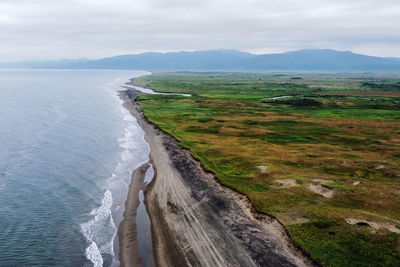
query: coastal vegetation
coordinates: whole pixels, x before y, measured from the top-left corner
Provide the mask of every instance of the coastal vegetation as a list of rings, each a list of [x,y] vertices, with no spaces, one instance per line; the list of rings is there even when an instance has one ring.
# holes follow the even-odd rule
[[[277,217],[287,228],[293,240],[319,262],[327,266],[400,266],[400,76],[385,74],[371,74],[251,73],[179,72],[154,74],[134,80],[136,85],[147,87],[159,92],[191,94],[191,98],[177,95],[141,95],[138,99],[146,117],[164,131],[172,135],[198,159],[206,169],[214,173],[221,183],[247,195],[257,210]]]

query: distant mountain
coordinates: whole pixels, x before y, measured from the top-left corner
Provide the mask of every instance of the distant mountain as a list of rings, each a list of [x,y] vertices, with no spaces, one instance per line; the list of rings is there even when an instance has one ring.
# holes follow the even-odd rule
[[[284,53],[282,54],[271,54],[261,55],[251,60],[250,66],[254,69],[265,69],[288,70],[310,70],[333,71],[383,71],[400,70],[399,61],[392,59],[369,56],[353,53],[349,51],[344,52],[327,49],[311,49],[307,50],[302,50]]]
[[[81,59],[77,60],[68,60],[33,62],[23,62],[0,64],[0,68],[40,68],[63,69],[131,69],[158,70],[271,70],[326,71],[400,71],[400,59],[396,58],[386,58],[369,56],[353,53],[349,51],[344,52],[327,49],[317,49],[301,50],[277,54],[271,54],[257,55],[234,50],[221,50],[185,52],[153,53],[147,53],[117,56],[94,60]]]
[[[86,68],[104,68],[127,69],[178,69],[227,69],[232,68],[237,69],[244,60],[254,57],[254,55],[234,50],[215,50],[211,51],[180,52],[160,53],[148,53],[129,55],[124,55],[91,61],[75,64],[71,67]]]
[[[395,60],[396,61],[400,62],[400,58],[392,57],[388,57],[387,59]]]

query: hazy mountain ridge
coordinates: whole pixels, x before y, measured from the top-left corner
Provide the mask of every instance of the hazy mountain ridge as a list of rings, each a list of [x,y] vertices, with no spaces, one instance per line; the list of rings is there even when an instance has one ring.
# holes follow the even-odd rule
[[[74,60],[38,61],[7,63],[0,64],[0,68],[39,68],[62,69],[135,69],[158,70],[287,70],[332,71],[400,71],[400,58],[386,58],[370,56],[355,53],[348,51],[339,51],[327,49],[311,49],[301,50],[277,54],[269,54],[257,55],[235,50],[222,50],[217,50],[186,52],[177,52],[159,53],[151,52],[139,54],[123,55],[94,60],[80,59]]]

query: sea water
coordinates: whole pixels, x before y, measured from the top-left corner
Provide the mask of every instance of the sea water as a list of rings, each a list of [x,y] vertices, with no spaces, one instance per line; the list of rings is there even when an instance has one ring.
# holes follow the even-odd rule
[[[119,264],[117,255],[118,245],[116,234],[118,225],[122,218],[132,171],[148,160],[149,148],[144,139],[144,133],[135,120],[123,106],[118,94],[119,87],[132,78],[147,73],[140,71],[83,70],[0,70],[0,266],[115,266]]]

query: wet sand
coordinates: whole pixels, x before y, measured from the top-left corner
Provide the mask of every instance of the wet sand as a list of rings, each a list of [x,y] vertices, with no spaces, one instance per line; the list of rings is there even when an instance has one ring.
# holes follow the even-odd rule
[[[130,185],[127,199],[125,205],[124,219],[122,221],[119,225],[118,230],[118,234],[120,246],[120,258],[121,266],[142,266],[139,255],[139,251],[137,227],[136,218],[137,209],[140,203],[139,198],[139,193],[143,187],[143,183],[146,172],[149,167],[148,163],[141,166],[132,173],[132,181]]]
[[[213,174],[206,172],[199,162],[195,160],[187,149],[183,149],[174,138],[163,132],[154,125],[148,122],[134,98],[140,93],[134,90],[128,90],[120,93],[125,104],[145,132],[145,137],[151,148],[150,156],[155,172],[155,177],[145,191],[147,209],[150,217],[152,229],[153,252],[157,266],[310,266],[317,265],[304,252],[292,243],[283,225],[275,218],[255,211],[247,197],[235,191],[221,185]],[[134,257],[121,252],[122,261],[128,266],[135,266]]]

